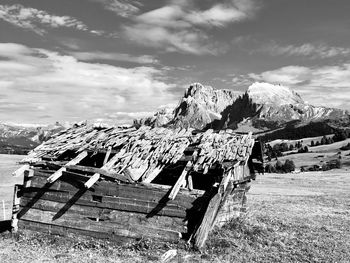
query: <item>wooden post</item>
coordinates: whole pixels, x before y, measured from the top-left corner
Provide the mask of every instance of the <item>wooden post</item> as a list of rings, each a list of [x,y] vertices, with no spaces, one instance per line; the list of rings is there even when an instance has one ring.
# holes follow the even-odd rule
[[[78,163],[85,158],[88,154],[88,152],[87,151],[83,151],[73,159],[66,164],[65,166],[74,165]],[[51,183],[52,183],[62,176],[62,172],[66,171],[66,167],[62,167],[49,177],[47,179],[48,182]]]
[[[20,186],[16,185],[14,187],[13,205],[12,213],[11,224],[11,231],[15,233],[17,232],[18,228],[18,222],[17,215],[19,211],[20,199],[18,196],[19,187]]]

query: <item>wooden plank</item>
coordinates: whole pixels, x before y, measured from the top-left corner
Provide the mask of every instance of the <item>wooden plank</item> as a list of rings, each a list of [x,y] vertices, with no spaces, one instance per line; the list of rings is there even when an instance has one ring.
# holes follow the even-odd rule
[[[92,231],[79,229],[70,227],[47,224],[23,219],[19,221],[18,225],[20,229],[26,229],[39,232],[64,236],[69,236],[76,237],[76,235],[94,237],[92,238],[106,239],[110,240],[117,244],[123,245],[127,242],[131,242],[134,238],[118,235],[114,233],[108,233]]]
[[[166,197],[171,187],[164,187],[159,185],[149,184],[135,185],[137,184],[119,184],[111,182],[100,181],[87,191],[95,194],[105,196],[114,196],[128,198],[158,202]],[[49,186],[45,184],[45,176],[41,177],[41,174],[36,174],[31,180],[31,187],[40,188],[46,187],[41,190],[52,190],[69,192],[74,193],[83,188],[83,182],[73,179],[75,178],[64,177]],[[178,204],[182,206],[188,206],[190,205],[203,195],[204,191],[189,191],[186,189],[181,189],[176,200],[171,200],[168,202]]]
[[[112,159],[104,164],[101,168],[103,170],[107,170],[111,168],[115,163],[115,162],[119,160],[122,155],[124,154],[123,151],[121,151],[115,155]],[[90,188],[100,179],[100,174],[98,173],[96,173],[84,184],[85,188],[89,189]]]
[[[25,171],[30,169],[30,165],[28,164],[26,164],[24,165],[19,168],[14,172],[13,171],[12,176],[17,177],[21,176],[23,175]]]
[[[193,189],[193,183],[192,176],[193,175],[189,174],[187,179],[188,183],[188,188],[191,192]]]
[[[58,218],[63,216],[76,216],[80,218],[86,218],[95,219],[99,221],[110,222],[114,222],[138,224],[151,227],[159,227],[181,232],[187,232],[187,224],[182,218],[163,216],[159,216],[147,217],[147,214],[140,213],[134,212],[124,211],[102,208],[94,206],[87,206],[75,204],[70,207],[64,214],[58,214],[66,204],[58,202],[46,200],[39,200],[29,208],[39,209],[37,210],[56,212],[54,218]],[[21,197],[21,207],[25,207],[30,204],[32,198],[25,197]]]
[[[105,165],[107,163],[111,153],[112,149],[112,148],[113,147],[109,146],[106,152],[105,159],[104,157],[103,165]]]
[[[103,169],[94,167],[83,166],[77,165],[68,165],[70,166],[66,166],[68,172],[69,171],[76,171],[88,173],[92,173],[93,174],[98,173],[104,178],[110,180],[116,180],[124,182],[130,182],[130,180],[123,175],[118,173],[112,173]]]
[[[62,176],[62,172],[65,171],[66,171],[66,167],[62,167],[49,177],[47,180],[49,183],[53,183],[55,181],[60,177]],[[66,164],[69,165],[74,165],[78,163],[85,158],[88,154],[88,152],[86,151],[84,151],[79,154],[73,159]]]
[[[217,214],[221,200],[221,195],[218,193],[214,195],[214,196],[210,201],[202,220],[202,221],[194,236],[195,240],[195,247],[198,249],[204,248],[203,247],[207,239],[208,235],[211,230]]]
[[[192,161],[189,161],[186,165],[180,176],[169,194],[169,197],[167,197],[171,200],[174,200],[180,189],[180,188],[183,184],[186,178],[187,173],[188,173],[192,166]]]
[[[63,217],[57,218],[53,220],[56,212],[44,211],[32,208],[25,214],[19,219],[27,220],[49,224],[62,226],[91,231],[98,231],[108,233],[116,233],[123,236],[138,238],[146,237],[151,238],[155,238],[165,240],[171,240],[173,241],[181,239],[181,233],[176,231],[154,227],[149,227],[141,225],[136,225],[128,223],[127,224],[123,224],[115,222],[108,222],[104,221],[100,222],[96,222],[88,219],[83,219],[76,216],[71,215],[67,215]]]
[[[93,200],[101,196],[97,196],[90,193],[88,194],[86,193],[78,198],[77,200],[74,200],[74,194],[63,192],[47,192],[23,192],[23,197],[35,200],[36,196],[40,193],[40,200],[48,200],[57,202],[67,204],[67,211],[71,203],[79,205],[97,207],[108,209],[141,213],[149,215],[159,206],[159,203],[150,201],[145,201],[126,198],[118,197],[103,196],[101,202]],[[186,218],[187,216],[187,212],[193,208],[187,208],[173,204],[168,204],[155,214],[153,212],[151,216],[158,215],[173,217]],[[74,201],[73,203],[72,198]]]
[[[85,182],[84,186],[86,186],[84,187],[88,189],[90,188],[100,179],[100,175],[99,173],[95,173],[87,182]]]
[[[156,167],[154,168],[152,172],[145,177],[142,181],[144,183],[151,183],[158,175],[163,169],[164,167],[164,165],[160,165],[162,166]]]

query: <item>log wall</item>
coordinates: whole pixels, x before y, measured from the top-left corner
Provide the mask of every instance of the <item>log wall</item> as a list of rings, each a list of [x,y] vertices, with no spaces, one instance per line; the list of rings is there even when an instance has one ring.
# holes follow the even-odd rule
[[[239,216],[246,209],[246,193],[249,189],[250,174],[247,166],[236,165],[232,171],[223,177],[221,184],[206,191],[198,190],[189,190],[181,187],[174,200],[168,199],[173,187],[169,186],[150,184],[133,184],[100,180],[88,189],[84,187],[84,183],[89,180],[88,176],[64,170],[61,177],[53,183],[48,183],[47,179],[56,171],[38,168],[31,169],[25,173],[23,186],[15,193],[13,223],[16,228],[18,218],[18,228],[63,235],[71,233],[109,239],[117,242],[129,239],[148,238],[156,240],[176,241],[182,238],[189,239],[193,238],[199,249],[203,246],[210,231],[214,225],[220,226]]]
[[[152,185],[120,184],[113,182],[99,181],[91,188],[86,190],[83,186],[84,182],[81,177],[76,178],[70,174],[64,175],[58,180],[51,184],[46,181],[53,171],[35,169],[33,173],[25,175],[24,186],[18,193],[20,197],[19,206],[19,212],[15,215],[18,219],[18,227],[44,232],[61,234],[72,233],[78,233],[90,236],[115,240],[123,240],[123,238],[148,238],[172,241],[179,240],[183,234],[187,234],[189,222],[200,212],[203,205],[208,199],[203,191],[181,189],[175,200],[168,200],[169,187]]]

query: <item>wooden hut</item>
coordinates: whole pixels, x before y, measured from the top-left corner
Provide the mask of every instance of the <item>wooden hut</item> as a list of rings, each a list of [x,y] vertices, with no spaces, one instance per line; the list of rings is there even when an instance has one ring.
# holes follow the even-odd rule
[[[15,186],[14,207],[12,223],[13,229],[21,228],[59,234],[74,233],[118,241],[127,239],[144,238],[173,241],[184,239],[193,242],[197,248],[203,247],[209,232],[216,225],[220,226],[238,216],[246,210],[246,193],[249,188],[249,181],[255,177],[251,172],[250,159],[254,141],[251,134],[238,135],[229,130],[214,132],[210,130],[199,132],[189,129],[172,130],[164,128],[152,128],[146,127],[125,129],[84,124],[73,127],[57,134],[31,152],[23,161],[23,166],[14,173],[17,175],[24,174],[24,184]]]

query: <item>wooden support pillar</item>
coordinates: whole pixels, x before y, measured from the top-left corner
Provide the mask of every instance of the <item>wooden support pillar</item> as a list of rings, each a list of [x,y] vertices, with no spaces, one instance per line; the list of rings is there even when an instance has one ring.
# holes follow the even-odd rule
[[[62,172],[66,171],[66,167],[64,166],[58,170],[53,174],[49,177],[47,179],[48,182],[51,183],[55,182],[56,180],[62,176]],[[88,155],[87,151],[84,151],[79,154],[73,159],[66,164],[66,166],[73,165],[77,164],[78,163],[82,160]]]

